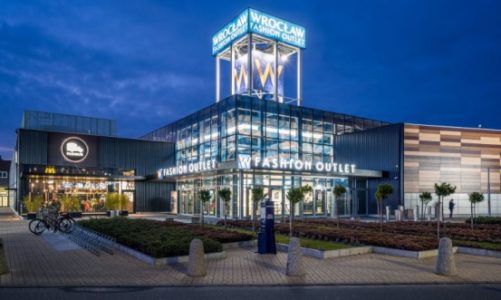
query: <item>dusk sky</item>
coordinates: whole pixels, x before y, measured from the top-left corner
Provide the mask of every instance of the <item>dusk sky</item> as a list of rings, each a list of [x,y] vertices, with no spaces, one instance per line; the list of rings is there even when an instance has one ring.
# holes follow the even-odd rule
[[[305,106],[392,122],[433,124],[501,129],[501,1],[291,1],[36,1],[0,0],[0,155],[10,159],[15,142],[15,129],[19,127],[23,110],[39,110],[117,119],[119,136],[136,137],[193,112],[214,102],[214,60],[211,55],[211,36],[245,8],[250,7],[304,26],[307,31],[307,46],[303,58],[303,93]]]

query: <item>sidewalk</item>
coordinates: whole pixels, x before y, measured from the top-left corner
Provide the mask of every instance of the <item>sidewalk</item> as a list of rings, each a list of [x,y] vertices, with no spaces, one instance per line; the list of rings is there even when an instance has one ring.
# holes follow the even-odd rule
[[[10,215],[0,214],[0,236],[4,241],[10,274],[0,276],[0,286],[175,286],[198,285],[267,285],[342,284],[441,283],[485,282],[501,282],[501,259],[462,255],[455,255],[459,275],[454,277],[444,277],[433,274],[435,258],[420,260],[372,254],[321,260],[304,257],[307,274],[301,279],[284,276],[287,256],[285,252],[274,255],[256,255],[253,249],[237,249],[228,251],[227,259],[208,261],[208,275],[203,278],[191,278],[185,275],[186,265],[153,267],[117,251],[112,255],[104,254],[96,256],[81,248],[69,245],[63,236],[51,234],[36,236],[30,233],[27,227],[28,223]]]

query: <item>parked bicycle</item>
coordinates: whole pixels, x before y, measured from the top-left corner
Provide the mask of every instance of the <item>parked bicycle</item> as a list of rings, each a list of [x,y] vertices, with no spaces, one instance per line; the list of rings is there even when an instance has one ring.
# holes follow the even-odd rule
[[[29,229],[33,234],[38,235],[42,234],[46,230],[55,232],[60,231],[64,233],[70,233],[74,228],[75,223],[74,219],[67,214],[62,214],[58,212],[57,208],[53,208],[40,208],[39,212],[36,218],[30,221],[29,225]]]

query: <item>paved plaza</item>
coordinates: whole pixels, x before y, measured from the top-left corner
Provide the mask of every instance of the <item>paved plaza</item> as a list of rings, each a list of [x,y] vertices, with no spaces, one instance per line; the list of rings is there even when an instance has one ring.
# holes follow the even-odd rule
[[[341,284],[446,283],[501,282],[501,259],[457,254],[456,259],[458,275],[453,277],[439,276],[433,273],[436,258],[420,259],[405,258],[374,254],[336,258],[321,260],[305,257],[306,276],[299,278],[285,276],[286,252],[275,255],[259,255],[254,253],[255,249],[236,249],[227,251],[227,258],[208,261],[208,276],[201,278],[191,278],[186,275],[186,263],[173,266],[151,266],[118,251],[111,255],[104,253],[97,256],[73,244],[63,236],[51,233],[36,236],[29,232],[27,222],[5,212],[0,215],[0,236],[3,240],[10,273],[0,277],[0,286],[181,286],[240,285],[308,285]]]

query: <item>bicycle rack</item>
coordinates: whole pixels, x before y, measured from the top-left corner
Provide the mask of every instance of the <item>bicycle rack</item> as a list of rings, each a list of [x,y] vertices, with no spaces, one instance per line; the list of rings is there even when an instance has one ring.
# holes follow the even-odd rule
[[[83,229],[79,226],[75,224],[75,226],[72,232],[68,234],[69,238],[78,245],[99,257],[101,251],[106,252],[107,254],[114,255],[113,249],[115,246],[116,240],[113,238],[104,234],[95,232],[95,231],[87,229]]]

